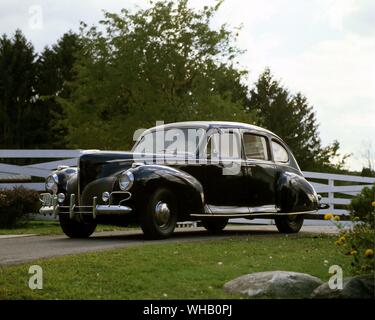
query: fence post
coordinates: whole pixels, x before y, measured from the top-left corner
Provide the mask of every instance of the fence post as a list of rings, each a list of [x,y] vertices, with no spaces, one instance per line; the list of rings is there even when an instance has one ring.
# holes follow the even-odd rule
[[[328,193],[329,206],[330,210],[334,210],[334,192],[331,191],[329,192]],[[334,184],[334,179],[329,179],[328,182],[329,190],[333,190]]]

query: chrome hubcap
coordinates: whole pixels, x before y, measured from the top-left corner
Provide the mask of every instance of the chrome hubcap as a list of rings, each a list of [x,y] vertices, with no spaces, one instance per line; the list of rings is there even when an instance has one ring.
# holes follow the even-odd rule
[[[161,201],[160,201],[156,204],[155,209],[155,213],[156,219],[160,227],[161,226],[165,226],[168,222],[170,218],[170,210],[168,207],[167,203],[165,203]]]

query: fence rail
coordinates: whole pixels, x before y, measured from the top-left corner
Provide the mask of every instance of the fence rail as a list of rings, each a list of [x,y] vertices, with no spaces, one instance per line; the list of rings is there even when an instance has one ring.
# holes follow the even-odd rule
[[[322,214],[329,212],[339,215],[348,214],[346,206],[350,204],[352,197],[360,193],[363,188],[370,186],[375,182],[375,178],[347,175],[332,174],[316,172],[303,172],[303,175],[311,182],[317,193],[326,194],[322,199],[322,202],[329,204],[329,208],[318,212]]]
[[[357,194],[365,187],[375,183],[375,178],[314,172],[305,172],[302,173],[313,185],[317,193],[326,194],[321,201],[330,205],[329,209],[318,211],[322,214],[329,212],[339,215],[344,215],[348,213],[346,206],[350,203],[352,197]],[[41,159],[41,163],[21,166],[17,165],[0,163],[0,174],[13,174],[27,175],[31,177],[44,178],[48,176],[51,170],[55,169],[60,165],[64,165],[73,166],[77,164],[77,160],[79,156],[87,152],[91,152],[95,150],[66,150],[62,149],[46,150],[18,150],[2,149],[0,152],[0,159],[19,159],[23,158],[34,159]],[[7,189],[19,186],[40,191],[44,190],[44,182],[13,182],[1,183],[1,175],[0,176],[0,189]],[[43,162],[43,159],[60,159],[51,161]]]

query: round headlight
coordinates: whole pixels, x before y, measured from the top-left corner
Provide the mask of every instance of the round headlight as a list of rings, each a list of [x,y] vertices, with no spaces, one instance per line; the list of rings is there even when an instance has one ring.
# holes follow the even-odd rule
[[[124,191],[129,190],[132,186],[134,182],[134,176],[131,171],[124,171],[119,177],[119,185],[120,189]]]
[[[57,199],[60,204],[62,204],[65,200],[65,195],[64,193],[61,193],[57,194]]]
[[[102,193],[102,198],[103,202],[107,202],[108,201],[110,197],[110,193],[106,191]]]
[[[55,174],[48,176],[46,180],[45,186],[47,191],[51,191],[55,194],[57,193],[58,189],[58,176]]]

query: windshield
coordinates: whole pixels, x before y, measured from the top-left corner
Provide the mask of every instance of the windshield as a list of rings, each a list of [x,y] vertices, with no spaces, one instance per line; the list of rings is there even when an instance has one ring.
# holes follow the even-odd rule
[[[154,153],[171,154],[175,155],[180,154],[186,154],[195,156],[202,139],[205,135],[205,130],[202,128],[172,128],[164,130],[157,130],[143,134],[133,148],[133,152],[138,153]]]

